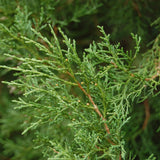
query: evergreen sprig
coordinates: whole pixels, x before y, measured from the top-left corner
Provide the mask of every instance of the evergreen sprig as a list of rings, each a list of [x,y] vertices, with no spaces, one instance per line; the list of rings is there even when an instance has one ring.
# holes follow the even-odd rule
[[[33,33],[44,41],[46,45],[26,37],[22,36],[20,37],[26,45],[34,45],[43,55],[44,59],[18,57],[14,55],[6,54],[6,56],[15,59],[19,62],[18,66],[14,68],[7,66],[0,66],[5,69],[14,70],[19,78],[13,81],[5,83],[16,87],[23,95],[19,100],[15,100],[16,104],[16,109],[21,109],[25,114],[26,118],[24,126],[25,129],[22,134],[25,134],[31,130],[37,135],[36,141],[36,148],[41,148],[44,156],[48,158],[83,159],[117,159],[121,156],[124,160],[126,156],[125,139],[125,128],[130,118],[129,111],[135,101],[138,102],[143,101],[149,97],[154,95],[154,92],[159,84],[155,79],[159,74],[158,66],[154,62],[158,60],[152,50],[147,59],[143,59],[139,66],[135,66],[136,56],[139,52],[140,39],[135,35],[131,35],[136,42],[135,52],[126,52],[121,48],[119,44],[114,45],[110,43],[110,36],[104,32],[103,27],[99,27],[102,34],[100,42],[91,44],[90,47],[83,52],[83,57],[80,58],[76,49],[76,44],[74,40],[72,41],[59,29],[66,47],[61,46],[57,37],[51,26],[50,27],[53,38],[52,42],[32,28]],[[154,44],[157,45],[157,39]],[[153,63],[150,63],[152,59]]]
[[[159,136],[160,126],[160,102],[159,104],[160,81],[159,77],[160,71],[160,53],[159,16],[160,12],[159,7],[160,1],[152,0],[140,1],[134,0],[130,1],[124,0],[115,1],[83,0],[40,0],[28,1],[24,0],[18,1],[0,0],[0,81],[6,84],[0,83],[0,159],[26,160],[61,159],[90,159],[113,160],[130,159],[151,160],[160,159],[159,151],[160,146],[157,140]]]

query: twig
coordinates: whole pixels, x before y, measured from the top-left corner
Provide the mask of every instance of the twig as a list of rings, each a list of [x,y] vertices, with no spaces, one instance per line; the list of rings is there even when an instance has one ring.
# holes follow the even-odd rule
[[[139,17],[141,17],[142,16],[139,8],[138,4],[136,4],[133,0],[132,2],[133,7],[137,12]]]
[[[157,72],[156,74],[149,78],[145,78],[146,81],[154,80],[156,78],[160,75],[160,62],[157,67],[156,65],[156,68],[155,68]],[[115,68],[119,67],[112,61],[110,62],[113,66],[114,65]],[[130,73],[131,78],[132,77],[134,77],[136,76],[132,73]]]
[[[159,72],[156,72],[158,73],[154,75],[150,78],[145,78],[146,81],[149,81],[154,79],[159,76]]]
[[[159,76],[160,74],[160,62],[155,64],[155,70],[158,72],[150,78],[147,78],[144,80],[148,81],[152,80]]]
[[[58,154],[60,152],[56,151],[53,147],[53,151]]]
[[[150,111],[148,99],[147,98],[144,102],[145,110],[145,118],[142,129],[144,130],[146,127],[148,123],[148,121],[150,117]]]
[[[107,121],[106,120],[101,113],[97,106],[94,102],[90,94],[88,94],[78,81],[77,83],[79,87],[85,94],[89,99],[92,104],[94,108],[94,109],[97,113],[102,119],[103,121]],[[104,123],[105,129],[106,130],[109,135],[110,133],[110,131],[106,123]]]
[[[121,154],[120,152],[119,159],[119,160],[123,159],[121,158]]]
[[[116,63],[111,60],[111,62],[110,63],[114,65],[115,69],[116,68],[118,67]]]

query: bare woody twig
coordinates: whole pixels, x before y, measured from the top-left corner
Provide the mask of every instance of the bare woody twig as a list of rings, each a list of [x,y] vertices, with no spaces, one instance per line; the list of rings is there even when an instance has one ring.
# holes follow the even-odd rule
[[[132,0],[132,5],[133,7],[136,11],[139,17],[141,17],[142,16],[139,8],[138,4],[133,1]]]
[[[60,152],[56,151],[53,147],[53,151],[58,154]]]
[[[121,154],[120,152],[119,159],[120,160],[122,160]]]
[[[77,83],[79,87],[85,94],[89,99],[92,104],[94,108],[94,109],[97,113],[102,119],[103,121],[107,121],[106,120],[101,113],[97,106],[94,102],[90,94],[88,94],[78,81]],[[104,123],[105,129],[106,130],[109,135],[110,133],[110,131],[106,123]]]
[[[148,121],[150,117],[150,112],[148,99],[147,98],[144,102],[145,110],[145,118],[142,129],[144,130],[146,127],[148,123]]]

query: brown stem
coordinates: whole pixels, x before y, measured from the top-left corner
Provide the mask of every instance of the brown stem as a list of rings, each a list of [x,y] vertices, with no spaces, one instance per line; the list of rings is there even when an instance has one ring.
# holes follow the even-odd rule
[[[119,159],[120,160],[122,159],[121,154],[120,152]]]
[[[154,79],[159,76],[159,72],[157,72],[157,74],[152,76],[151,78],[145,78],[146,81],[149,81]]]
[[[97,113],[102,119],[103,121],[107,121],[106,120],[101,113],[97,106],[94,102],[90,94],[88,94],[78,81],[77,83],[79,87],[85,94],[89,99],[92,104],[94,108],[94,109]],[[110,131],[106,123],[104,123],[105,129],[106,130],[109,135],[110,133]]]
[[[132,2],[133,8],[135,9],[139,17],[141,17],[141,14],[138,4],[133,1]]]
[[[144,121],[142,129],[144,130],[146,127],[148,123],[148,121],[150,117],[150,111],[148,99],[147,98],[144,102],[145,110],[145,116],[146,116]]]
[[[58,154],[60,152],[56,151],[53,147],[53,151]]]

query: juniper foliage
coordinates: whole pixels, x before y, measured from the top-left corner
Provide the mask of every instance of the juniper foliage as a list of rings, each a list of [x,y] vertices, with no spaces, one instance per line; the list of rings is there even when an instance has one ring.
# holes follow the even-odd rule
[[[15,159],[76,159],[140,159],[146,159],[150,160],[159,159],[159,145],[156,139],[159,135],[159,88],[160,82],[159,77],[160,67],[159,60],[160,56],[159,33],[156,32],[159,28],[159,18],[151,24],[157,26],[155,27],[156,37],[150,44],[150,48],[142,54],[140,48],[141,38],[136,34],[131,34],[132,38],[130,43],[132,50],[124,49],[120,43],[112,43],[116,36],[119,40],[121,36],[115,31],[113,31],[113,39],[111,39],[112,35],[107,34],[104,28],[100,26],[91,29],[89,36],[89,40],[82,37],[89,33],[85,30],[77,36],[77,31],[74,31],[78,22],[86,22],[86,16],[92,17],[85,27],[89,27],[94,20],[95,25],[100,24],[105,24],[104,19],[111,15],[114,17],[116,7],[125,3],[119,0],[107,16],[101,16],[97,21],[97,16],[103,14],[105,6],[113,6],[112,2],[87,1],[85,5],[78,1],[56,1],[48,0],[46,1],[14,1],[12,6],[9,2],[0,1],[1,5],[1,12],[7,14],[1,19],[0,30],[1,38],[0,42],[2,58],[1,75],[9,80],[2,82],[10,86],[10,93],[14,98],[13,103],[7,101],[7,110],[2,109],[1,116],[1,129],[0,142],[3,146],[2,160],[6,156]],[[135,2],[125,4],[124,12],[123,11],[117,16],[122,16],[127,8],[131,8],[132,14],[138,13],[137,20],[143,12],[134,8],[144,2]],[[113,28],[119,27],[123,21],[128,21],[128,17],[125,17],[117,27],[115,24],[118,20],[114,21],[110,20]],[[144,40],[149,34],[143,30],[144,35],[137,31]],[[129,23],[128,26],[129,31],[134,31],[131,27],[133,23]],[[92,32],[96,39],[91,43]],[[6,76],[13,73],[14,77],[8,77]],[[75,37],[75,41],[67,37]],[[151,1],[146,1],[146,6]],[[7,20],[12,18],[12,22]],[[79,41],[77,37],[83,39]],[[143,41],[143,46],[147,43]],[[11,17],[14,13],[14,19]],[[148,109],[151,105],[151,111]],[[17,6],[16,10],[12,9]]]

